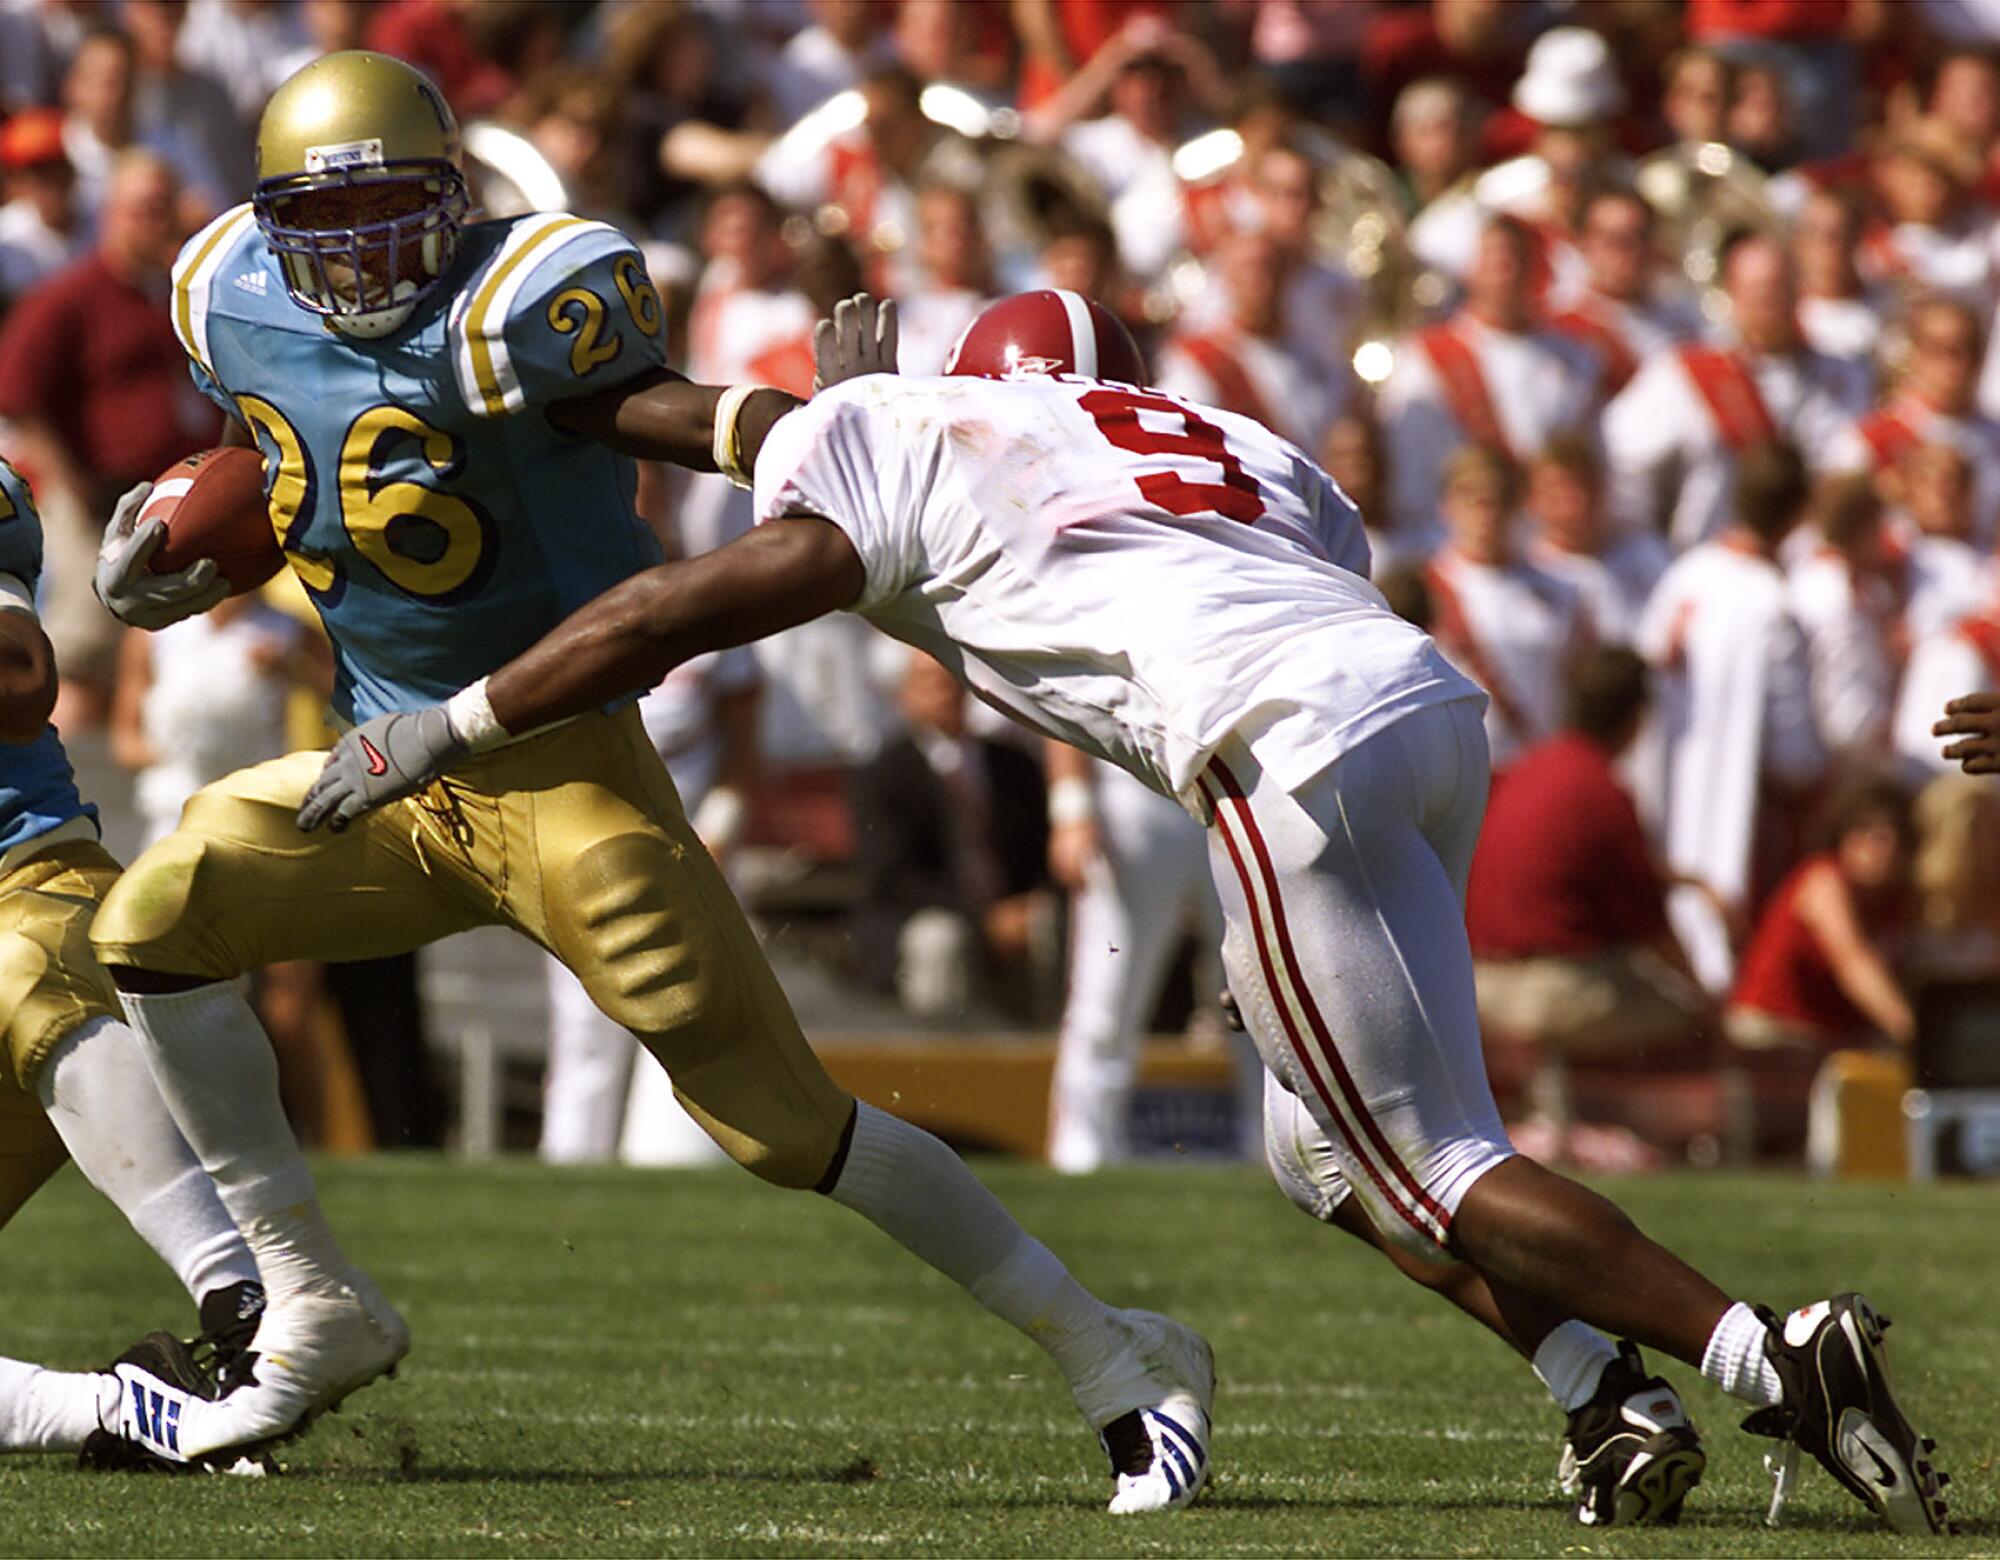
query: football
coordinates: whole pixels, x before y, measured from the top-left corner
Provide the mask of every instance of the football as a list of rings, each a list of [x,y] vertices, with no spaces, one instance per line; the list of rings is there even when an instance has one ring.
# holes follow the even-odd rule
[[[219,447],[188,456],[161,473],[139,516],[140,523],[156,517],[164,522],[166,536],[147,564],[154,573],[178,572],[204,557],[213,559],[235,595],[256,589],[276,573],[285,560],[269,520],[263,486],[264,463],[259,451],[244,447]]]

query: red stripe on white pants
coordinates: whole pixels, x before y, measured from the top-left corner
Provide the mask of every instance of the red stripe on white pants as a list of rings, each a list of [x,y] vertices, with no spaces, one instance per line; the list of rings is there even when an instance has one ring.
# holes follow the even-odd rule
[[[1218,759],[1210,765],[1217,782],[1229,792],[1227,808],[1201,782],[1220,837],[1243,885],[1255,944],[1265,980],[1294,1057],[1350,1149],[1351,1155],[1380,1193],[1383,1201],[1417,1232],[1442,1246],[1448,1235],[1451,1215],[1423,1189],[1390,1147],[1336,1050],[1299,970],[1268,852],[1241,789]],[[1262,874],[1263,899],[1270,906],[1269,926],[1260,903],[1260,883],[1236,837],[1240,831]],[[1288,985],[1319,1043],[1310,1044],[1288,999]],[[1281,966],[1290,981],[1280,982]]]

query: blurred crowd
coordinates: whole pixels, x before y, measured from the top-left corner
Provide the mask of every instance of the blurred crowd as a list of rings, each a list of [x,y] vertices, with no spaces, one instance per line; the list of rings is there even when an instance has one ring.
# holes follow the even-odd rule
[[[1162,388],[1258,418],[1319,459],[1362,509],[1383,593],[1487,689],[1497,785],[1469,910],[1487,1024],[1581,1056],[1722,1047],[1781,1066],[1865,1042],[1912,1044],[1926,986],[2000,979],[2000,800],[1978,783],[1946,776],[1928,727],[1948,696],[2000,686],[2000,342],[2000,10],[1972,0],[941,0],[0,0],[0,448],[36,481],[50,533],[49,624],[63,658],[68,727],[108,721],[154,809],[279,738],[267,709],[325,674],[293,601],[126,650],[85,589],[95,536],[117,491],[217,437],[167,320],[167,266],[188,232],[250,191],[254,117],[276,83],[322,50],[376,47],[429,71],[460,113],[479,199],[494,214],[561,206],[615,223],[641,242],[692,378],[811,389],[811,323],[862,286],[899,300],[904,372],[938,372],[957,333],[996,295],[1051,284],[1097,297],[1133,326]],[[1134,1034],[1157,1023],[1178,937],[1212,924],[1201,888],[1157,877],[1193,825],[1066,755],[1044,755],[853,619],[688,667],[647,702],[655,738],[753,902],[848,912],[844,975],[926,1020],[1061,1022],[1055,1144],[1080,1169],[1115,1154]],[[716,547],[748,525],[748,497],[715,478],[646,471],[640,506],[676,553]],[[630,1066],[603,1036],[573,1042],[601,1074]],[[1149,950],[1091,975],[1092,948]]]

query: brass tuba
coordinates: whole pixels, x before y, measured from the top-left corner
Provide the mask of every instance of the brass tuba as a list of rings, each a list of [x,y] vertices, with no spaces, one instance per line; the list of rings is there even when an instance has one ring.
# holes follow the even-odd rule
[[[1767,176],[1742,154],[1720,142],[1682,143],[1653,153],[1641,160],[1634,179],[1635,187],[1660,218],[1662,250],[1676,256],[1688,283],[1704,296],[1718,285],[1722,245],[1730,236],[1745,229],[1777,233],[1783,220],[1770,199]]]

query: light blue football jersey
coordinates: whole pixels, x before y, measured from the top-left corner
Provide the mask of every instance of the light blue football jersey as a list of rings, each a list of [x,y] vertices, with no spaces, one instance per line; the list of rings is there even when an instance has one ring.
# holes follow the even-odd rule
[[[0,744],[0,852],[24,843],[76,818],[86,817],[95,822],[98,811],[81,800],[70,764],[53,726],[47,726],[31,744]],[[0,459],[0,573],[12,574],[33,590],[38,583],[43,557],[42,525],[26,481],[4,459]]]
[[[584,602],[662,558],[656,537],[634,513],[635,463],[596,443],[562,434],[544,416],[547,405],[604,388],[664,363],[661,305],[632,242],[609,225],[553,213],[467,226],[452,273],[397,332],[375,341],[344,337],[292,303],[247,205],[226,213],[188,242],[175,266],[174,321],[199,386],[253,432],[265,455],[273,528],[321,615],[338,656],[333,712],[347,722],[435,703],[513,658]]]

